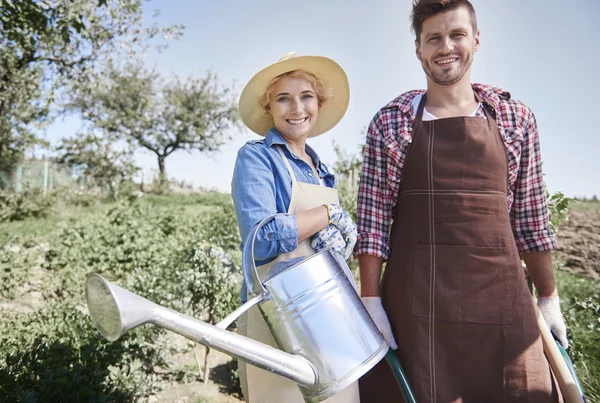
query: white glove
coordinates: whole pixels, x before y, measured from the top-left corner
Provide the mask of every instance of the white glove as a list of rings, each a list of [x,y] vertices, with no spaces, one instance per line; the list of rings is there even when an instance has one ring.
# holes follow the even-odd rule
[[[347,260],[350,258],[354,245],[348,245],[338,228],[331,224],[318,232],[312,237],[311,246],[314,249],[318,251],[327,248],[331,248],[339,253]]]
[[[384,339],[393,350],[396,350],[398,347],[392,332],[389,320],[382,305],[381,298],[379,297],[362,297],[361,299],[365,307],[369,313],[377,327],[382,334]]]
[[[357,228],[349,214],[338,205],[334,204],[326,204],[327,209],[328,211],[329,223],[335,226],[340,232],[346,244],[344,253],[345,259],[348,260],[352,253],[357,240]]]
[[[567,328],[560,310],[560,298],[556,297],[537,297],[537,305],[548,327],[564,348],[568,348],[569,346],[567,338]]]

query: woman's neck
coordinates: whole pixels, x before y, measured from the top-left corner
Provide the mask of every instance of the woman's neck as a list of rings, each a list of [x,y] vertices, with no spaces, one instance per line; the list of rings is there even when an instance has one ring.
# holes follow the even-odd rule
[[[305,157],[307,156],[306,149],[306,138],[298,139],[291,139],[285,138],[286,142],[287,142],[290,149],[293,153],[300,157]]]

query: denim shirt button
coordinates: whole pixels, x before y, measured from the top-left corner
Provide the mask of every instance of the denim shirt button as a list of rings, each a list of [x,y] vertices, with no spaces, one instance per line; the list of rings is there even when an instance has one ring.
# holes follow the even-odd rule
[[[308,173],[308,176],[311,177],[314,175],[312,173]]]
[[[270,233],[266,236],[270,239],[274,238],[273,237],[273,233]]]

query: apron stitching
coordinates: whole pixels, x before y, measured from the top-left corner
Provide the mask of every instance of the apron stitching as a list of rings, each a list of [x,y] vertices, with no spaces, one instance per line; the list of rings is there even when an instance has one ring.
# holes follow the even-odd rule
[[[429,137],[428,135],[429,149],[429,165],[428,169],[429,173],[429,207],[430,241],[431,245],[430,250],[430,322],[429,326],[430,335],[429,339],[430,347],[430,389],[432,402],[435,402],[436,389],[435,380],[435,299],[435,240],[434,213],[433,168],[433,146],[435,133],[434,130],[434,122],[429,127]]]
[[[498,191],[472,191],[450,190],[412,190],[408,191],[404,191],[400,196],[407,195],[419,195],[440,194],[463,195],[490,196],[499,197],[506,197],[506,193]]]

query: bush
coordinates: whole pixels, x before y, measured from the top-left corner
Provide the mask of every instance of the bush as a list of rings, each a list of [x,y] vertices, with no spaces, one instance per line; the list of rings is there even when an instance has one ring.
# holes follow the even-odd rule
[[[0,190],[0,222],[6,222],[23,220],[32,217],[37,218],[46,217],[51,211],[56,202],[56,195],[50,191],[45,197],[42,190],[38,188],[27,189],[20,193],[14,193]]]
[[[7,245],[0,250],[1,281],[9,277],[16,280],[8,283],[10,289],[0,288],[0,294],[12,298],[19,284],[27,282],[32,265],[44,265],[43,296],[52,301],[43,312],[21,316],[0,316],[0,401],[84,401],[88,402],[131,401],[156,390],[158,377],[153,367],[167,365],[166,356],[169,348],[160,346],[162,330],[154,326],[143,327],[127,334],[117,343],[104,342],[83,309],[83,285],[88,272],[97,272],[124,287],[155,302],[188,314],[197,314],[217,320],[237,305],[240,277],[235,274],[238,269],[224,250],[214,242],[226,244],[233,239],[226,235],[227,230],[213,232],[211,240],[200,241],[199,234],[210,232],[200,227],[205,219],[187,210],[133,202],[121,202],[104,214],[92,214],[60,224],[51,244],[31,251],[23,245]],[[224,208],[214,207],[219,214]],[[217,222],[219,217],[210,217]]]
[[[74,300],[50,305],[45,311],[24,316],[0,316],[0,369],[0,401],[7,402],[130,402],[137,396],[148,394],[154,390],[152,379],[152,365],[162,362],[160,353],[150,342],[156,339],[152,329],[141,329],[125,336],[118,342],[110,343],[102,339],[85,314],[79,309]]]

